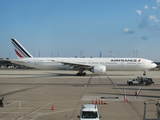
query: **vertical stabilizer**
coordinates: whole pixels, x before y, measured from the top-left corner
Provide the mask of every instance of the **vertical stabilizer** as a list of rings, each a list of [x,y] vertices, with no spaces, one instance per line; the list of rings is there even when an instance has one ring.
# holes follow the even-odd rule
[[[100,54],[100,58],[102,58],[103,57],[101,51]]]
[[[15,39],[11,39],[15,52],[19,59],[20,58],[33,58],[33,57],[21,44]]]

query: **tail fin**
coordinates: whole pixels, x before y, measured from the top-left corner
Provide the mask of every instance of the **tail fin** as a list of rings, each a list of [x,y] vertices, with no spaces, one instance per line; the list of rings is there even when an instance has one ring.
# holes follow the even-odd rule
[[[19,57],[17,58],[33,58],[33,57],[21,44],[15,39],[11,39],[13,46],[17,56]]]
[[[103,57],[101,51],[100,54],[100,58],[102,58]]]

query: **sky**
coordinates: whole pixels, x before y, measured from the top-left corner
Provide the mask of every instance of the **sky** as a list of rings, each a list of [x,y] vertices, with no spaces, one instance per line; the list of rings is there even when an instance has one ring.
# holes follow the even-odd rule
[[[8,57],[12,59],[18,58],[17,57],[13,49],[13,45],[11,43],[11,38],[15,38],[35,57],[58,57],[73,57],[77,56],[78,57],[82,56],[89,57],[99,57],[99,52],[101,52],[104,57],[139,57],[149,59],[155,61],[160,61],[160,48],[159,50],[160,42],[160,0],[92,0],[0,0],[0,42],[1,40],[0,49],[0,58],[4,58]]]

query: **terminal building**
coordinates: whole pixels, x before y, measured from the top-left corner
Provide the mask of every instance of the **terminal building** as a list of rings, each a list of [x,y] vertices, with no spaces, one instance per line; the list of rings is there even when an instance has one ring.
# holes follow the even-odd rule
[[[18,68],[26,68],[24,66],[18,65],[10,62],[9,59],[10,58],[3,59],[5,58],[0,58],[0,68],[15,68],[13,67]]]
[[[4,58],[0,58],[0,67],[3,67],[8,68],[10,66],[14,66],[14,64],[9,61],[8,62],[9,58],[3,59]]]

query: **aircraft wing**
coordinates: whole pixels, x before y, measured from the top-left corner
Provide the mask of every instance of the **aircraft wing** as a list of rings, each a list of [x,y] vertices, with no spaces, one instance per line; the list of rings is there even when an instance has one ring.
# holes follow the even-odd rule
[[[81,68],[88,69],[92,68],[92,65],[79,62],[78,64],[78,62],[74,62],[62,61],[58,61],[52,60],[55,62],[62,63],[63,65],[67,65],[75,67],[73,68],[76,69],[80,69]]]

